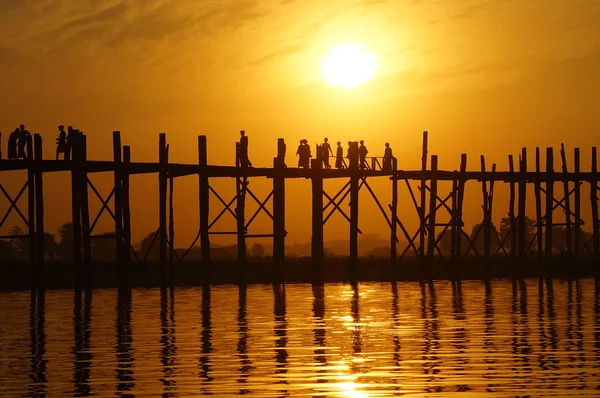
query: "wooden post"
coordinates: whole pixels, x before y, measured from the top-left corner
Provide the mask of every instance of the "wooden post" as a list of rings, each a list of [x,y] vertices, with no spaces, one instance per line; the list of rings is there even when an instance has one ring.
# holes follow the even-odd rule
[[[581,250],[580,251],[581,238],[581,193],[580,182],[581,184],[579,173],[581,172],[580,167],[580,149],[575,147],[574,152],[574,171],[576,175],[575,181],[574,192],[574,214],[575,218],[574,231],[574,254],[579,257]]]
[[[170,271],[173,272],[174,262],[175,243],[174,238],[174,207],[173,203],[174,191],[174,181],[172,176],[169,176],[169,197],[168,201],[169,213],[169,238],[170,248],[168,252],[169,263]]]
[[[42,147],[42,138],[37,132],[34,136],[34,150],[35,172],[35,230],[36,242],[35,246],[36,254],[36,271],[35,269],[36,275],[41,277],[44,269],[45,249],[44,212],[43,183],[43,177],[42,162],[43,156]]]
[[[350,281],[354,286],[358,280],[358,226],[359,204],[359,170],[358,147],[358,142],[351,142],[350,145],[351,150],[350,153],[354,154],[355,159],[350,159],[350,168],[351,172],[350,179]]]
[[[79,164],[80,176],[79,174],[81,188],[80,197],[80,212],[81,222],[82,244],[84,266],[88,269],[91,265],[91,245],[90,228],[89,205],[87,167],[87,139],[86,135],[82,134],[79,137],[79,146],[80,156]]]
[[[274,164],[273,193],[273,283],[281,283],[282,271],[285,255],[285,187],[284,166],[284,159],[280,157],[274,157]]]
[[[390,216],[391,224],[390,247],[390,258],[392,275],[395,276],[396,275],[397,259],[397,240],[398,206],[398,181],[396,177],[397,166],[395,161],[392,165],[393,174],[392,179],[392,199],[390,208],[391,212]]]
[[[209,180],[207,174],[207,136],[198,136],[198,160],[200,168],[199,179],[199,199],[200,221],[200,236],[201,256],[203,271],[204,283],[208,283],[209,272],[210,268],[210,248],[209,225]]]
[[[27,159],[28,165],[27,169],[28,175],[28,217],[29,253],[30,263],[34,269],[36,263],[36,250],[35,245],[36,241],[35,199],[35,164],[34,159],[33,144],[31,135],[28,135],[26,143],[27,153]]]
[[[546,199],[545,204],[546,210],[545,247],[545,256],[546,260],[550,260],[552,258],[553,244],[552,234],[553,230],[553,195],[554,161],[553,148],[546,148],[546,171],[547,175],[546,186]]]
[[[81,136],[77,133],[72,136],[71,155],[71,176],[72,210],[73,240],[73,263],[77,265],[81,264],[82,246],[81,212],[81,193],[83,190],[81,186],[80,169],[81,147],[80,149]]]
[[[123,259],[124,263],[129,264],[131,261],[131,224],[130,201],[130,173],[131,153],[130,146],[123,146],[123,164],[121,176],[122,180],[122,204],[123,226]]]
[[[456,223],[457,221],[456,234],[456,257],[458,262],[457,265],[457,272],[460,272],[460,262],[462,258],[462,248],[463,214],[464,193],[465,181],[465,175],[467,164],[467,154],[461,154],[461,158],[460,171],[457,188],[457,203],[456,210],[457,216]]]
[[[599,223],[598,214],[598,180],[597,157],[597,148],[592,146],[592,153],[591,170],[592,174],[590,190],[591,207],[592,217],[592,240],[593,256],[594,260],[598,260],[600,257]]]
[[[323,284],[323,258],[324,254],[323,239],[323,182],[322,165],[321,160],[318,158],[311,161],[312,211],[312,225],[311,248],[311,255],[313,266],[313,284]]]
[[[240,161],[238,170],[242,172],[243,176],[238,176],[236,179],[236,189],[237,199],[236,210],[237,232],[238,265],[240,270],[240,275],[242,281],[245,277],[245,272],[247,260],[246,251],[246,239],[245,216],[245,201],[247,185],[248,182],[245,173],[247,170],[247,162],[243,161]]]
[[[491,223],[490,210],[489,208],[490,204],[489,195],[487,187],[488,182],[484,180],[482,182],[483,210],[483,214],[484,254],[484,259],[489,260],[491,256]],[[486,173],[486,169],[485,158],[483,154],[480,158],[481,162],[481,169],[482,173]]]
[[[536,231],[537,249],[538,259],[541,261],[543,258],[544,249],[543,251],[543,222],[542,211],[541,188],[541,184],[540,177],[541,169],[540,152],[539,147],[536,147],[536,155],[535,162],[536,174],[536,179],[534,187],[535,189],[536,211]]]
[[[566,222],[565,225],[567,251],[568,257],[572,256],[571,223],[571,219],[570,194],[569,183],[567,179],[568,168],[567,166],[565,149],[564,148],[564,144],[561,144],[561,154],[562,172],[565,178],[563,182],[564,202],[565,212],[564,210]]]
[[[431,155],[431,171],[432,175],[430,185],[429,213],[428,234],[427,259],[429,263],[432,261],[435,253],[436,241],[435,229],[437,200],[437,179],[436,175],[438,167],[438,155]]]
[[[510,256],[514,258],[517,250],[517,231],[515,213],[515,195],[514,168],[514,164],[513,155],[508,155],[509,163],[509,171],[511,176],[511,180],[509,184],[510,191],[509,202],[509,211],[510,233]]]
[[[159,138],[159,246],[161,277],[164,279],[167,275],[166,271],[167,269],[167,190],[168,156],[166,140],[166,133],[160,133]]]
[[[527,185],[526,175],[527,171],[527,153],[526,148],[522,148],[519,167],[520,174],[518,188],[519,186],[518,199],[518,236],[517,251],[519,259],[524,259],[526,250],[526,207]]]
[[[419,217],[420,221],[419,234],[419,250],[418,255],[420,263],[423,264],[425,253],[425,244],[426,222],[426,183],[425,172],[427,168],[428,140],[428,132],[424,131],[423,133],[421,166],[422,174],[420,185],[420,200]]]
[[[122,185],[121,175],[122,165],[122,149],[120,131],[113,131],[113,141],[114,173],[114,186],[115,192],[114,196],[115,220],[116,259],[120,267],[122,265],[123,257],[123,220]]]
[[[458,179],[457,172],[458,171],[454,170],[452,183],[451,200],[451,225],[450,229],[451,233],[450,238],[450,253],[451,257],[452,265],[456,267],[457,261],[457,226],[458,190]]]

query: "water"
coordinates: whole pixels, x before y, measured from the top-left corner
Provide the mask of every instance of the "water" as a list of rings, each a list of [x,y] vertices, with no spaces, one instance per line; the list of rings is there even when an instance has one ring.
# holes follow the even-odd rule
[[[222,396],[245,394],[258,397],[301,396],[371,397],[404,395],[421,397],[462,396],[598,396],[600,383],[600,288],[593,280],[541,282],[532,278],[521,283],[501,280],[487,284],[475,281],[454,285],[443,281],[422,285],[415,283],[367,283],[354,290],[348,285],[332,284],[320,289],[307,285],[290,285],[279,291],[265,285],[253,285],[244,290],[234,286],[164,289],[96,290],[89,294],[57,289],[38,295],[27,292],[0,293],[0,396],[153,396],[178,397],[211,394]]]

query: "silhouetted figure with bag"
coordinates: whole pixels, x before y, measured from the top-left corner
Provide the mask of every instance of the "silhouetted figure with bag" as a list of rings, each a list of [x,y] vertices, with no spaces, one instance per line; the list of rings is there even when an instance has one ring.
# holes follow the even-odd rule
[[[240,135],[241,135],[239,143],[239,155],[240,165],[243,167],[252,167],[252,165],[249,159],[248,152],[248,147],[249,145],[248,138],[245,134],[245,130],[240,130]]]
[[[336,157],[336,161],[335,165],[336,169],[342,169],[344,168],[343,157],[343,149],[341,145],[341,142],[337,142]]]
[[[56,160],[58,160],[60,154],[62,153],[64,158],[66,159],[67,146],[67,142],[66,133],[64,130],[64,126],[60,125],[58,128],[59,132],[59,135],[56,140],[57,145],[56,152]]]
[[[9,135],[7,153],[7,157],[9,160],[13,160],[17,159],[17,144],[19,132],[19,129],[16,129]]]
[[[277,158],[283,168],[288,166],[285,163],[286,150],[286,146],[285,142],[283,138],[278,138],[277,147]]]
[[[29,138],[30,133],[26,130],[24,125],[20,125],[18,132],[17,147],[17,158],[22,159],[27,159],[27,155],[25,150],[27,142],[28,136]]]
[[[324,142],[321,146],[321,155],[323,163],[325,169],[331,169],[331,164],[330,166],[329,159],[330,155],[333,156],[333,152],[332,152],[330,144],[328,142],[328,138],[324,138]]]
[[[366,157],[368,153],[368,151],[365,145],[363,140],[360,140],[360,145],[358,149],[359,159],[359,168],[364,169],[368,168],[367,162],[366,161]]]
[[[385,142],[385,147],[383,161],[383,167],[382,167],[384,172],[390,172],[393,170],[393,166],[394,158],[392,152],[392,150],[389,143]]]

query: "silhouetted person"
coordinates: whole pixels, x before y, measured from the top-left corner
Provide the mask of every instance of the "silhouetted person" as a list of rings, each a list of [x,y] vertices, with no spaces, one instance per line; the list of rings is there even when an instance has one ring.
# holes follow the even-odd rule
[[[337,142],[336,157],[336,161],[335,166],[337,169],[341,169],[344,168],[343,157],[343,149],[341,145],[341,142]]]
[[[311,154],[310,147],[308,144],[306,139],[302,139],[296,153],[299,156],[298,165],[299,168],[304,168],[308,169],[309,167],[310,160]]]
[[[390,148],[390,144],[386,142],[385,145],[384,155],[383,160],[383,171],[388,172],[392,170],[393,168],[393,162],[394,158],[392,153],[392,149]]]
[[[71,154],[72,148],[75,138],[75,133],[72,126],[68,126],[66,140],[65,156],[64,157],[65,160],[70,160],[71,158]]]
[[[17,144],[19,132],[19,129],[15,129],[9,136],[8,143],[7,153],[7,157],[10,161],[11,160],[17,159]]]
[[[250,161],[249,162],[248,151],[248,138],[245,134],[245,130],[241,130],[240,133],[241,137],[240,138],[239,145],[240,143],[239,149],[240,165],[243,167],[252,167],[252,165]]]
[[[65,126],[61,125],[58,127],[59,133],[59,135],[56,140],[57,145],[56,152],[56,160],[58,160],[59,156],[59,154],[63,153],[64,154],[64,158],[66,158],[67,145],[66,132],[64,131],[64,127]]]
[[[285,142],[283,138],[278,138],[277,149],[277,158],[284,168],[288,166],[285,163],[286,150],[286,146]]]
[[[366,157],[368,153],[368,151],[365,145],[363,140],[359,141],[360,145],[358,149],[359,159],[359,167],[364,169],[367,168]]]
[[[20,125],[18,133],[17,144],[17,158],[23,159],[27,159],[27,155],[25,150],[27,142],[28,136],[31,134],[26,130],[24,125]]]
[[[330,144],[328,142],[328,138],[324,138],[324,142],[321,146],[321,155],[325,170],[326,169],[331,169],[331,167],[329,163],[329,159],[330,153],[332,157],[333,156],[333,152],[332,152]]]

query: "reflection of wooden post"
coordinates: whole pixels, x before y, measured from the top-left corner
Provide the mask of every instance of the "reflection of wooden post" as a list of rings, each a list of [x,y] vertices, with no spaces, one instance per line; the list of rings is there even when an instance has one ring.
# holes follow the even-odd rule
[[[562,171],[564,179],[563,183],[564,201],[566,224],[565,230],[566,234],[566,245],[568,257],[572,255],[571,227],[571,217],[569,187],[568,177],[567,175],[568,171],[566,159],[566,155],[564,147],[564,144],[561,144],[561,155]]]
[[[592,236],[593,240],[592,244],[593,252],[593,259],[598,260],[600,256],[599,225],[598,214],[598,187],[597,148],[593,146],[592,152],[591,170],[592,174],[590,190],[591,207],[592,217]]]
[[[34,134],[34,141],[35,181],[35,230],[36,242],[35,246],[36,256],[36,272],[40,277],[43,270],[45,250],[44,233],[44,209],[43,186],[43,178],[42,161],[43,157],[42,148],[42,137],[38,134]]]
[[[546,186],[546,224],[545,247],[545,256],[547,260],[552,258],[553,246],[552,248],[553,240],[552,236],[553,228],[553,188],[554,180],[553,182],[554,174],[553,176],[554,169],[553,165],[554,163],[553,148],[550,147],[546,149],[546,171],[547,175]]]
[[[425,172],[427,168],[428,138],[428,131],[423,131],[422,154],[422,159],[421,157],[422,165],[421,169],[422,171],[422,176],[420,184],[420,198],[419,217],[420,221],[419,236],[419,248],[418,255],[421,265],[422,265],[424,259],[425,251],[426,216],[425,206],[426,208],[426,183]]]
[[[83,259],[86,269],[90,268],[92,259],[91,254],[90,220],[89,215],[89,207],[87,167],[87,139],[86,135],[82,134],[79,136],[80,156],[79,168],[80,170],[80,180],[81,192],[80,203],[81,211],[80,209],[82,239]]]
[[[280,283],[283,264],[285,256],[285,178],[283,174],[284,166],[284,159],[281,157],[275,157],[274,162],[273,193],[273,283]]]
[[[198,155],[200,171],[199,176],[199,185],[200,229],[200,236],[201,256],[203,271],[204,283],[208,283],[209,272],[210,268],[210,249],[209,226],[209,182],[207,174],[207,136],[198,136]]]
[[[122,186],[121,175],[122,149],[120,133],[119,131],[113,131],[113,143],[114,173],[114,186],[115,192],[114,196],[115,218],[115,229],[116,251],[116,259],[118,264],[122,266],[123,256],[123,215],[122,211],[123,207],[122,200]]]
[[[577,257],[580,253],[581,231],[581,199],[580,176],[579,177],[580,169],[580,149],[575,147],[574,152],[574,171],[576,175],[575,181],[574,192],[574,214],[575,218],[574,231],[574,252]]]
[[[123,166],[121,175],[122,179],[122,203],[123,225],[123,261],[128,264],[131,262],[131,225],[130,202],[130,169],[131,155],[130,146],[123,146]]]
[[[437,177],[438,159],[437,155],[431,155],[431,172],[432,174],[430,186],[429,213],[428,238],[427,257],[429,262],[432,262],[435,252],[436,243],[435,228],[436,218],[437,196]]]
[[[168,156],[166,140],[166,133],[160,133],[159,138],[159,246],[160,262],[161,276],[164,280],[166,276],[167,264],[167,188]]]
[[[527,166],[527,155],[526,148],[522,148],[522,153],[520,158],[519,167],[520,175],[519,179],[518,206],[518,241],[517,248],[518,256],[521,260],[525,257],[526,245],[526,198],[527,182],[526,178]]]
[[[358,237],[359,191],[359,167],[358,144],[357,142],[350,142],[350,153],[354,155],[350,160],[350,168],[351,172],[350,177],[350,280],[352,284],[356,284],[358,280]]]
[[[323,259],[324,255],[323,236],[323,183],[322,164],[320,158],[311,160],[311,175],[312,197],[312,226],[311,249],[311,254],[313,266],[313,283],[318,284],[323,284]]]
[[[536,235],[537,245],[538,259],[541,261],[543,258],[544,249],[543,251],[543,223],[542,210],[541,189],[540,172],[541,174],[540,152],[539,147],[536,147],[536,157],[535,161],[536,173],[536,181],[534,186],[535,190],[536,206]]]
[[[514,182],[515,173],[513,155],[508,155],[509,163],[510,181],[509,185],[510,189],[509,204],[509,211],[510,233],[510,256],[514,258],[517,251],[517,232],[515,212],[515,180]]]

